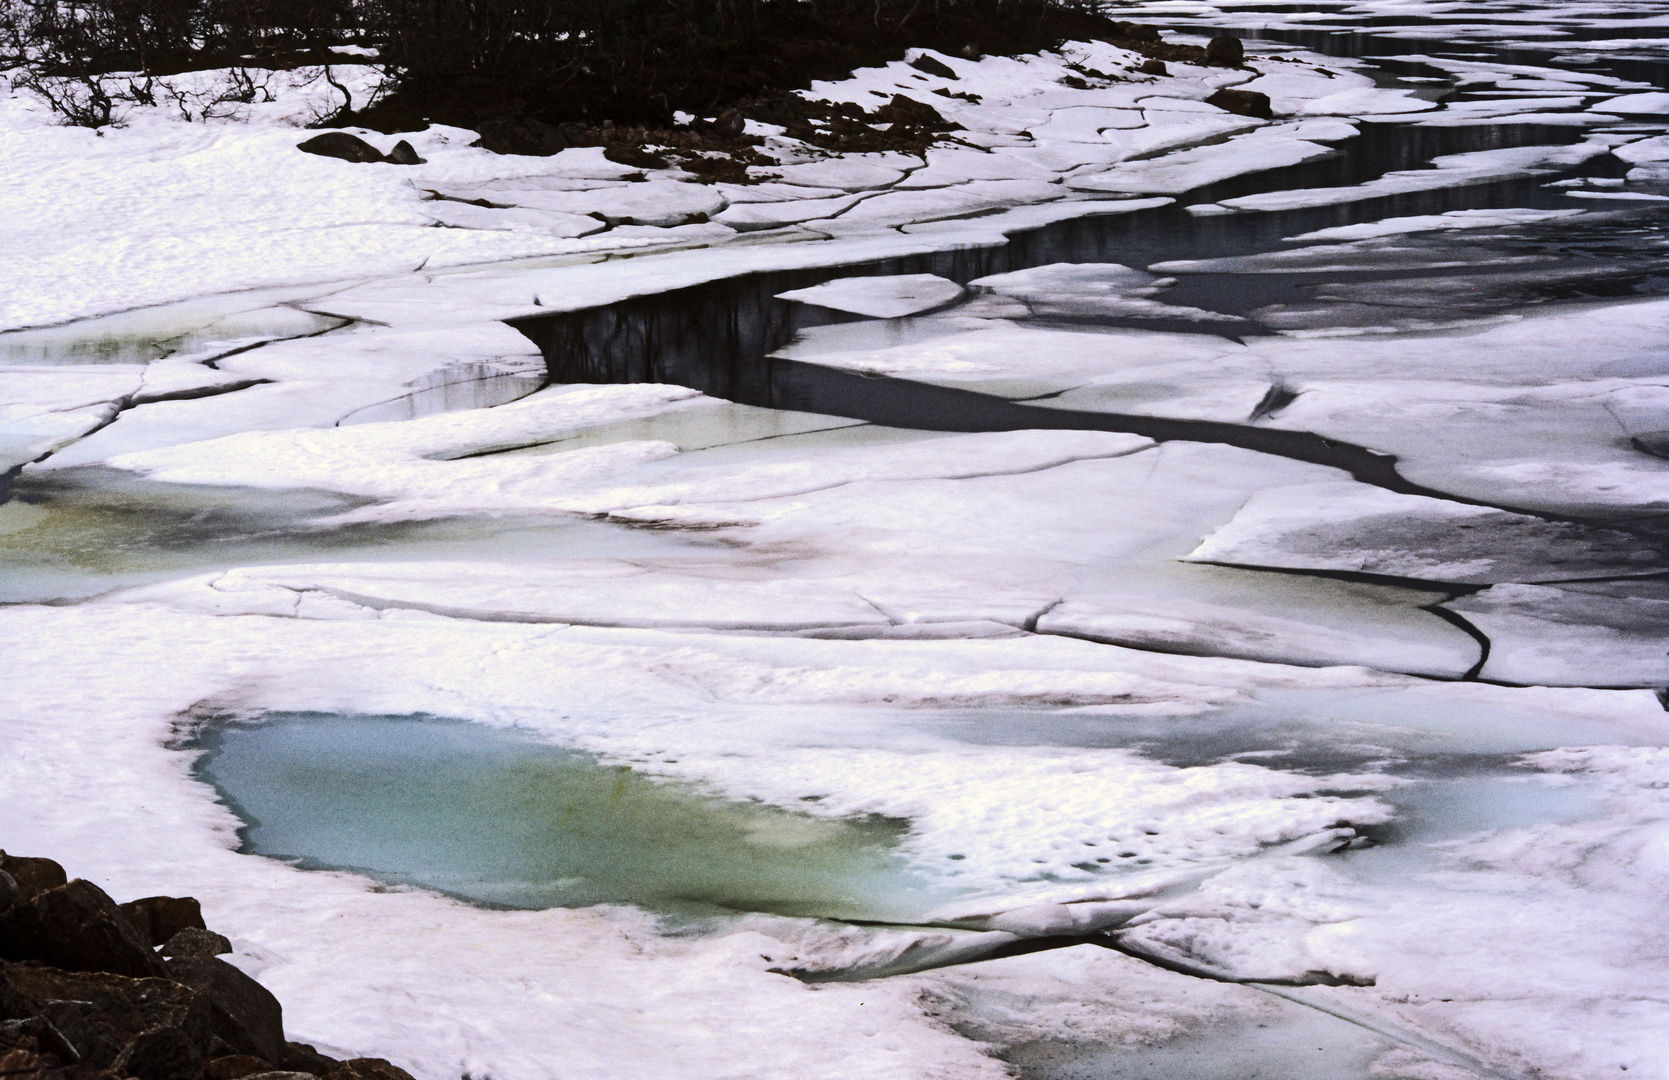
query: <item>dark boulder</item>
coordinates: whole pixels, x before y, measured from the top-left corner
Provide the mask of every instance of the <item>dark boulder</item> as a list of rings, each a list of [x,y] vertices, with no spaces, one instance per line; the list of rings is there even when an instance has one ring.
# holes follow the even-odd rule
[[[489,150],[494,153],[533,156],[549,156],[569,147],[570,143],[559,129],[536,119],[517,116],[507,116],[486,121],[479,125],[479,138],[471,145]]]
[[[0,962],[0,1020],[24,1019],[37,1014],[38,1009],[36,1002],[26,993],[15,987],[9,975],[9,967]]]
[[[1157,76],[1164,76],[1168,74],[1168,69],[1163,61],[1151,58],[1142,62],[1137,69],[1138,73]]]
[[[237,1080],[254,1075],[273,1071],[272,1064],[252,1055],[240,1054],[216,1057],[205,1063],[204,1070],[207,1080]]]
[[[930,105],[896,93],[889,102],[876,110],[874,116],[875,122],[937,130],[952,130],[960,126],[947,120]]]
[[[282,1070],[302,1072],[317,1076],[325,1076],[341,1067],[343,1062],[320,1053],[311,1044],[288,1042],[277,1063]]]
[[[354,163],[365,163],[382,162],[386,160],[380,151],[363,139],[345,132],[327,132],[298,144],[298,149],[311,154],[334,158]]]
[[[737,138],[745,134],[746,118],[741,110],[732,108],[723,112],[714,120],[714,126],[718,133],[729,138]]]
[[[280,1060],[285,1050],[280,1003],[264,986],[232,965],[214,957],[183,956],[167,961],[167,976],[203,995],[211,1004],[213,1033],[237,1053],[250,1053],[270,1062]]]
[[[26,900],[38,893],[64,885],[68,880],[67,875],[61,865],[50,859],[35,857],[16,857],[0,851],[0,869],[14,879],[18,888],[17,901]]]
[[[1124,36],[1137,41],[1154,43],[1161,40],[1160,32],[1153,26],[1146,24],[1131,24]]]
[[[1264,119],[1272,119],[1273,115],[1269,97],[1263,93],[1231,88],[1221,88],[1205,99],[1206,103],[1234,114]]]
[[[391,163],[401,165],[417,165],[426,163],[426,159],[421,158],[409,142],[405,140],[400,140],[389,153],[385,160]]]
[[[73,1044],[46,1019],[38,1016],[26,1019],[0,1022],[0,1052],[21,1049],[38,1056],[51,1058],[61,1065],[72,1065],[80,1062],[80,1056]]]
[[[22,1047],[0,1052],[0,1076],[10,1080],[54,1080],[62,1075],[62,1070],[54,1057],[40,1055]]]
[[[1228,35],[1221,35],[1211,39],[1206,47],[1205,56],[1207,65],[1238,67],[1244,63],[1244,49],[1240,38]]]
[[[130,1042],[114,1064],[114,1070],[122,1077],[132,1077],[138,1080],[187,1080],[202,1075],[203,1054],[194,1040],[178,1027],[159,1027],[141,1033]]]
[[[175,1028],[183,1032],[201,1052],[213,1048],[213,1009],[208,999],[191,988],[167,978],[135,979],[113,974],[68,972],[29,964],[0,964],[0,974],[18,994],[34,1002],[37,1010],[54,1001],[84,1003],[83,1020],[93,1029],[116,1046],[126,1047],[139,1034],[161,1028]]]
[[[150,896],[119,905],[121,911],[151,946],[161,946],[181,931],[190,928],[207,929],[202,917],[199,901],[191,897]]]
[[[952,68],[930,55],[924,53],[909,63],[911,67],[926,74],[947,79],[956,80],[960,78]]]
[[[102,1069],[112,1066],[124,1046],[108,1032],[98,1027],[93,1018],[96,1008],[93,1003],[84,1001],[50,1000],[40,1006],[40,1016],[52,1024],[75,1048],[85,1068]]]
[[[233,949],[228,939],[221,935],[199,927],[186,927],[173,935],[159,948],[163,957],[211,957],[232,953]]]
[[[0,959],[15,961],[35,960],[70,972],[106,972],[138,978],[167,976],[163,963],[107,894],[89,882],[79,879],[40,893],[0,915]]]
[[[603,155],[607,160],[636,169],[656,169],[668,167],[669,163],[664,157],[636,146],[623,143],[616,143],[605,147]]]
[[[325,1080],[414,1080],[409,1073],[384,1059],[367,1057],[352,1059],[344,1062],[334,1071],[326,1075]]]

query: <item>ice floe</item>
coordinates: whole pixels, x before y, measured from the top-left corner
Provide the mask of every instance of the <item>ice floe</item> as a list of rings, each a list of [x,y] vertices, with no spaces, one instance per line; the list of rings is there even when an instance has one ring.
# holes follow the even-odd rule
[[[1454,583],[1541,582],[1659,572],[1663,558],[1648,540],[1622,532],[1545,520],[1493,509],[1356,485],[1315,485],[1269,490],[1255,495],[1233,520],[1185,557],[1194,561],[1344,572]]]
[[[935,275],[921,274],[838,279],[820,285],[778,294],[778,299],[786,299],[878,318],[893,318],[915,314],[948,304],[960,298],[965,290],[956,283]]]

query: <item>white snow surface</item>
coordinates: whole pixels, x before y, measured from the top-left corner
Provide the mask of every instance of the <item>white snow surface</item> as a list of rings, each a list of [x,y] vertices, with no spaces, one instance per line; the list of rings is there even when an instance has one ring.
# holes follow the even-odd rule
[[[101,133],[63,127],[20,91],[0,99],[3,296],[0,342],[0,465],[72,492],[108,485],[221,508],[247,494],[328,492],[363,504],[294,525],[325,538],[362,529],[387,551],[240,563],[206,544],[187,569],[77,603],[0,606],[0,848],[54,856],[118,896],[190,893],[284,1006],[288,1033],[336,1055],[385,1055],[420,1077],[997,1077],[1013,1071],[989,1051],[1043,1041],[1184,1047],[1280,1019],[1266,1002],[1082,948],[867,982],[809,986],[776,971],[911,971],[1029,936],[1123,927],[1125,945],[1241,977],[1348,981],[1300,993],[1391,1033],[1366,1076],[1669,1076],[1661,900],[1666,869],[1661,555],[1630,533],[1372,487],[1327,467],[1227,446],[1096,431],[918,432],[829,419],[767,430],[680,386],[536,386],[543,361],[502,319],[587,307],[760,270],[832,267],[829,282],[782,296],[884,320],[816,328],[781,355],[1081,409],[1310,431],[1395,455],[1403,477],[1493,505],[1576,514],[1669,504],[1669,474],[1639,449],[1669,432],[1663,300],[1547,308],[1495,324],[1347,339],[1078,330],[1012,321],[1064,314],[1222,322],[1236,317],[1165,302],[1166,271],[1407,269],[1418,257],[1392,237],[1552,222],[1584,210],[1462,210],[1340,225],[1292,237],[1327,246],[1227,263],[1055,264],[977,279],[840,275],[838,267],[968,245],[1083,214],[1134,214],[1209,184],[1318,159],[1369,116],[1436,125],[1539,116],[1580,127],[1631,124],[1572,144],[1475,151],[1344,189],[1305,187],[1227,199],[1201,216],[1335,205],[1566,169],[1606,152],[1645,168],[1664,159],[1661,93],[1602,74],[1420,55],[1474,95],[1437,109],[1415,82],[1390,87],[1363,63],[1255,40],[1245,72],[1174,64],[1169,78],[1128,75],[1139,55],[1099,42],[1031,58],[935,56],[955,81],[897,63],[812,87],[812,96],[864,104],[915,95],[961,125],[960,142],[913,154],[824,157],[761,128],[786,161],[761,185],[704,185],[673,171],[639,178],[590,147],[543,158],[494,157],[449,127],[409,135],[426,165],[352,165],[293,150],[334,92],[290,78],[270,103],[199,123],[137,107]],[[631,905],[512,913],[237,852],[236,816],[191,771],[193,730],[279,712],[445,716],[523,732],[656,777],[821,818],[877,815],[902,822],[897,853],[941,903],[920,928],[877,929],[753,915],[678,934]],[[1586,19],[1583,8],[1358,0],[1313,17],[1159,0],[1133,16],[1304,25],[1364,12],[1465,14],[1456,37],[1533,39]],[[530,519],[667,539],[629,552],[494,559],[467,541],[408,546],[404,534],[447,518],[484,531]],[[1420,754],[1508,753],[1510,774],[1453,797],[1454,832],[1427,836]],[[53,489],[0,515],[7,559],[79,543],[81,504]],[[1230,116],[1203,100],[1226,84],[1268,92],[1277,122]],[[1337,846],[1390,821],[1411,838],[1333,858]],[[1411,580],[1399,584],[1236,570],[1214,563]],[[119,564],[155,540],[142,538],[71,561]],[[1318,725],[1319,766],[1278,725]],[[1575,196],[1644,196],[1636,177]],[[1262,722],[1275,733],[1241,751],[1235,733]],[[177,85],[207,94],[219,76],[189,72]],[[1074,90],[1080,67],[1120,73]],[[342,68],[360,93],[374,72]]]

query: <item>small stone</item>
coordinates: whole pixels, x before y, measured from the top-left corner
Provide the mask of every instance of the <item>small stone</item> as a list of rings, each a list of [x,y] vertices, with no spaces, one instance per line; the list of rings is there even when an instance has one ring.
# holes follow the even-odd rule
[[[978,61],[983,57],[976,44],[970,43],[965,45],[959,50],[959,54],[962,58],[974,61]]]
[[[1125,35],[1133,40],[1152,43],[1161,41],[1160,32],[1153,26],[1146,24],[1132,24]]]
[[[224,936],[202,928],[189,926],[178,931],[161,946],[161,954],[165,957],[210,957],[228,954],[234,951],[228,939]]]
[[[956,80],[960,77],[949,66],[929,55],[924,54],[909,63],[911,67],[926,74],[947,79]]]
[[[1211,65],[1237,67],[1244,63],[1244,49],[1240,38],[1228,35],[1221,35],[1211,39],[1206,47],[1206,63]]]
[[[113,1065],[118,1076],[140,1080],[180,1080],[201,1075],[204,1057],[191,1039],[179,1027],[161,1027],[143,1033],[134,1038]]]
[[[1262,93],[1231,88],[1221,88],[1205,99],[1205,103],[1235,114],[1264,119],[1272,119],[1273,115],[1270,100],[1267,95]]]
[[[386,160],[377,149],[358,137],[345,132],[327,132],[298,144],[298,149],[311,154],[335,158],[354,163],[382,162]]]
[[[68,971],[110,973],[135,977],[167,976],[161,960],[110,897],[92,883],[79,879],[39,894],[0,915],[0,958],[16,961],[33,960]]]
[[[227,1055],[208,1060],[204,1070],[209,1080],[241,1080],[245,1077],[274,1071],[270,1063],[251,1055]]]
[[[719,115],[715,121],[715,126],[721,134],[734,138],[744,134],[746,121],[742,112],[737,109],[729,109]]]
[[[188,928],[206,929],[201,913],[200,903],[193,897],[150,896],[120,905],[120,910],[152,947],[162,945],[182,930]]]
[[[389,153],[386,158],[387,161],[394,164],[412,166],[426,163],[426,159],[421,158],[409,142],[405,140],[400,140]]]
[[[1168,70],[1164,62],[1157,59],[1147,59],[1136,69],[1143,74],[1158,76],[1164,76],[1168,74]]]

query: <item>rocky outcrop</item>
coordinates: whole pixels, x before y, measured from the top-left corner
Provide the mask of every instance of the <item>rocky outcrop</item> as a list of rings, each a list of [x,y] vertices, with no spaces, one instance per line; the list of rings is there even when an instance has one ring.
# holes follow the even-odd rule
[[[139,978],[166,975],[162,959],[153,952],[151,943],[127,920],[112,899],[91,883],[77,879],[17,903],[0,915],[0,956],[15,960],[33,960],[63,970],[81,972],[107,972]]]
[[[207,929],[195,898],[151,896],[119,905],[90,881],[68,880],[61,866],[47,859],[12,857],[0,851],[0,1077],[11,1080],[412,1080],[407,1073],[381,1058],[334,1059],[305,1044],[284,1040],[281,1003],[254,979],[218,956],[233,951],[228,939]]]

